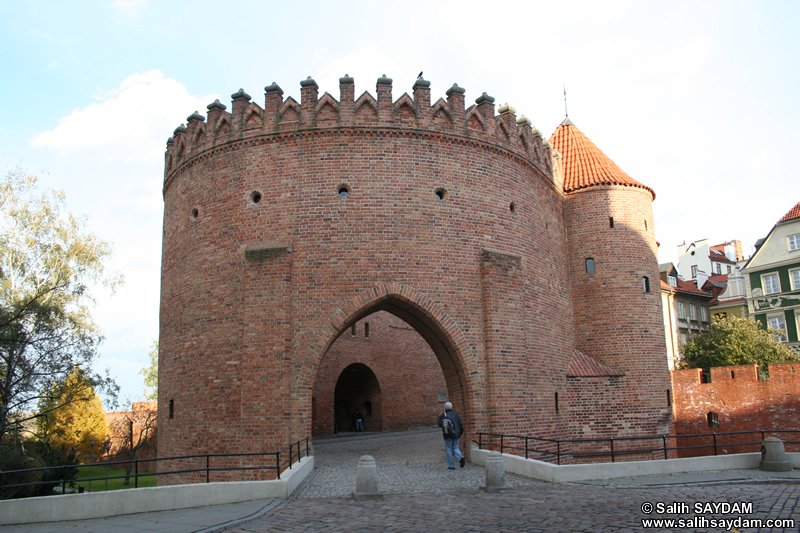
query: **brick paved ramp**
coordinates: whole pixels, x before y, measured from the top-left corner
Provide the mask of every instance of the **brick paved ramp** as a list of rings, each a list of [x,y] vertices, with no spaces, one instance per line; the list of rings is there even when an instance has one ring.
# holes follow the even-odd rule
[[[484,468],[467,464],[465,469],[447,470],[439,429],[386,435],[361,435],[315,442],[316,469],[289,500],[276,506],[260,517],[228,531],[248,532],[363,531],[462,531],[469,532],[528,531],[532,532],[591,531],[642,531],[642,518],[692,518],[694,513],[670,515],[644,514],[641,509],[644,503],[686,502],[692,510],[695,502],[745,502],[753,504],[753,512],[746,514],[706,514],[706,519],[773,519],[800,518],[800,485],[791,481],[787,484],[723,484],[654,486],[594,484],[551,484],[507,474],[509,488],[501,493],[487,494],[478,490],[484,479]],[[380,490],[385,496],[382,502],[355,502],[348,496],[354,488],[358,457],[367,454],[376,458]],[[725,529],[661,527],[653,531],[721,531]],[[795,528],[733,528],[739,531],[800,531]]]
[[[693,514],[665,516],[656,514],[646,515],[640,510],[644,502],[686,502],[691,506],[696,502],[753,502],[753,514],[706,515],[707,518],[800,518],[800,487],[792,485],[763,484],[759,485],[683,486],[664,488],[629,488],[566,484],[539,484],[509,489],[503,493],[487,494],[470,488],[444,493],[390,494],[379,502],[358,503],[346,498],[307,498],[281,504],[262,517],[230,531],[246,532],[365,531],[406,531],[479,532],[522,531],[534,532],[641,531],[643,518],[692,518]],[[653,531],[723,531],[724,528],[661,528]],[[758,531],[799,531],[795,528],[733,528],[741,532]]]
[[[464,469],[448,470],[441,429],[435,429],[393,433],[371,434],[359,434],[314,442],[315,469],[295,492],[290,499],[298,499],[337,496],[349,496],[355,488],[358,459],[363,455],[372,455],[376,461],[378,480],[378,490],[382,493],[445,492],[477,488],[485,483],[485,469],[468,463]],[[507,473],[507,481],[510,486],[520,486],[543,483],[539,481]],[[462,452],[466,442],[462,438]]]

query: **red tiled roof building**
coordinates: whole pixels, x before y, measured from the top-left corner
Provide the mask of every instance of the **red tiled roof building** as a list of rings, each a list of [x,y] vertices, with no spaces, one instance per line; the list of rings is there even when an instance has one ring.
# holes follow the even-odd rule
[[[624,378],[591,378],[597,380],[616,379],[638,402],[629,412],[664,421],[664,429],[671,414],[665,398],[670,387],[659,284],[659,272],[652,209],[654,190],[630,177],[594,144],[567,117],[555,131],[550,141],[561,157],[555,171],[563,176],[564,205],[575,316],[577,327],[576,349],[606,367],[624,373]],[[592,399],[607,409],[620,410],[608,397]]]

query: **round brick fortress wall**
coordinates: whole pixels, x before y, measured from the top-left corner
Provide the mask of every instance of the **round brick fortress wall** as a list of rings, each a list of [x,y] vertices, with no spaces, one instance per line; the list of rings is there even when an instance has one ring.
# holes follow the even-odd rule
[[[593,359],[624,374],[625,378],[593,378],[594,386],[581,386],[577,379],[570,379],[570,407],[587,414],[572,420],[575,435],[614,436],[631,429],[640,435],[670,434],[671,411],[670,394],[671,385],[667,364],[655,236],[652,211],[653,194],[646,188],[607,185],[581,189],[570,193],[565,200],[565,216],[570,245],[570,269],[574,273],[572,286],[576,323],[580,324],[576,332],[576,348]],[[593,416],[588,413],[614,410],[614,419]],[[611,385],[618,393],[610,395],[600,391]],[[587,259],[592,259],[594,270],[587,269]]]
[[[342,78],[339,101],[326,93],[320,98],[313,79],[301,82],[301,102],[286,98],[277,85],[268,86],[263,109],[242,91],[233,95],[232,113],[217,102],[209,106],[208,119],[196,113],[169,140],[165,164],[159,396],[159,455],[277,450],[320,429],[323,405],[314,393],[330,383],[331,347],[351,326],[382,310],[405,322],[428,344],[439,366],[426,364],[427,383],[443,383],[448,397],[464,418],[469,436],[481,431],[568,438],[575,417],[588,415],[579,408],[559,410],[552,397],[568,387],[566,372],[576,347],[564,196],[554,179],[549,145],[527,121],[505,111],[496,116],[492,99],[484,95],[466,109],[462,89],[456,86],[432,105],[428,83],[418,79],[412,94],[393,101],[391,80],[379,78],[376,99],[367,93],[355,100],[353,79]],[[370,390],[381,389],[382,403],[373,406],[385,418],[388,399],[398,384],[365,365]],[[603,401],[618,401],[627,394],[611,387]],[[197,480],[188,476],[171,476],[167,483]]]

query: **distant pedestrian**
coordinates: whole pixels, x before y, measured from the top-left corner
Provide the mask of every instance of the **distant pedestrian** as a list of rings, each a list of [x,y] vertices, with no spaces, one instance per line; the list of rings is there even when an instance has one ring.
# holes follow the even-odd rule
[[[461,469],[465,466],[465,458],[459,448],[459,442],[463,432],[463,424],[459,415],[452,410],[452,403],[448,401],[444,403],[445,410],[439,417],[438,422],[438,426],[442,428],[445,444],[446,455],[449,469],[454,471],[455,467],[455,462],[454,458],[458,459]]]
[[[355,432],[363,432],[363,417],[359,409],[357,409],[353,415],[353,427]]]

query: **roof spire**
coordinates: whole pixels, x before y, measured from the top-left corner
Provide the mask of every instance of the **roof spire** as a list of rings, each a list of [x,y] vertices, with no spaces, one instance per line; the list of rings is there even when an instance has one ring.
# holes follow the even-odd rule
[[[565,111],[565,119],[566,120],[562,121],[561,125],[566,126],[574,125],[570,120],[568,116],[567,102],[565,84],[563,86],[564,99]]]

